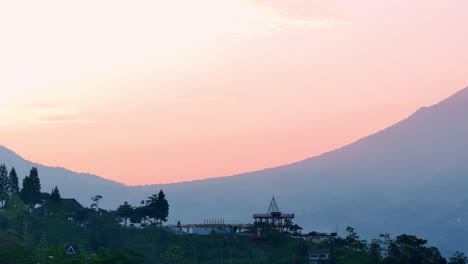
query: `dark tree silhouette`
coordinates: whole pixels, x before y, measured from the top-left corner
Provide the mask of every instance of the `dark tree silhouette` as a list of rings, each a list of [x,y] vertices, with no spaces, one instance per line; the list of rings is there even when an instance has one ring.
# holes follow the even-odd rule
[[[159,213],[158,220],[162,222],[166,222],[169,214],[169,205],[164,193],[161,188],[161,190],[158,194],[157,205]]]
[[[457,251],[449,260],[449,264],[468,264],[468,259],[465,255],[464,253]]]
[[[159,221],[160,222],[166,222],[169,212],[169,205],[167,200],[166,200],[164,192],[161,189],[160,191],[157,195],[155,194],[149,197],[145,204],[143,212],[145,216],[153,220],[153,222]]]
[[[397,237],[396,240],[391,242],[389,247],[388,256],[383,263],[394,264],[412,263],[416,264],[418,263],[431,264],[443,264],[448,262],[444,259],[441,255],[438,249],[434,247],[426,247],[427,240],[418,238],[416,236],[403,234]]]
[[[57,186],[51,191],[50,198],[50,200],[54,202],[59,202],[61,201],[61,197],[60,192]]]
[[[151,195],[153,196],[148,197],[148,199],[143,207],[140,211],[140,212],[144,214],[144,216],[148,218],[153,220],[155,223],[159,216],[158,201],[157,203],[158,198],[156,194]]]
[[[0,167],[0,204],[3,208],[5,203],[9,197],[9,182],[8,171],[5,165],[6,164],[1,164]]]
[[[91,196],[91,200],[94,202],[91,204],[91,208],[95,208],[97,212],[98,210],[99,212],[99,201],[104,197],[100,195],[96,195],[92,197]]]
[[[9,191],[10,195],[15,194],[19,194],[19,182],[18,178],[17,173],[14,167],[13,166],[9,174]]]
[[[125,201],[124,204],[120,205],[117,209],[117,216],[122,218],[125,222],[125,225],[129,226],[128,225],[128,220],[133,216],[134,212],[134,208],[130,205],[129,205],[127,201]]]
[[[30,209],[34,209],[35,205],[41,202],[41,189],[40,180],[38,175],[38,171],[36,167],[33,167],[30,172],[30,175],[25,177],[23,180],[23,187],[20,192],[20,195],[23,200],[30,208]]]

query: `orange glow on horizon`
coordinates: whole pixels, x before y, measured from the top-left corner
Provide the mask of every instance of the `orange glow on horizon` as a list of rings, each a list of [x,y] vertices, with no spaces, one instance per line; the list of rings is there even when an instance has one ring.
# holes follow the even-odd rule
[[[175,182],[231,175],[295,162],[345,145],[406,118],[420,107],[434,104],[468,85],[465,65],[468,60],[468,28],[463,24],[468,6],[467,1],[348,1],[332,0],[302,1],[227,0],[175,1],[83,1],[72,3],[55,0],[37,2],[6,2],[0,4],[0,21],[3,37],[0,43],[0,85],[2,92],[0,99],[0,143],[32,161],[94,174],[131,185]]]

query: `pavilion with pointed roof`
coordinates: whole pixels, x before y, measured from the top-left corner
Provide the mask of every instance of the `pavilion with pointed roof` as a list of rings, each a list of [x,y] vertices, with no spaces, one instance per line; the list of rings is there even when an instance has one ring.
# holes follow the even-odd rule
[[[292,224],[292,219],[294,218],[294,214],[285,214],[280,211],[274,196],[271,201],[270,205],[266,214],[254,214],[253,217],[255,219],[255,223],[263,226],[266,228],[277,229],[275,230],[283,231],[287,230]]]

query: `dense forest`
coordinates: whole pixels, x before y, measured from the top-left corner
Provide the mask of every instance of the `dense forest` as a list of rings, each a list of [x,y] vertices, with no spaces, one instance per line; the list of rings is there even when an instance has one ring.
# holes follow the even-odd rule
[[[83,207],[73,199],[63,199],[57,186],[49,193],[41,191],[39,175],[36,168],[32,168],[29,175],[24,178],[20,189],[18,177],[14,168],[8,171],[6,166],[1,164],[0,172],[0,263],[32,263],[87,263],[91,264],[118,263],[165,263],[169,264],[216,263],[273,263],[310,263],[308,251],[315,249],[330,249],[331,259],[325,263],[346,264],[443,264],[463,264],[468,263],[467,257],[459,251],[447,260],[442,256],[437,248],[429,245],[427,240],[405,234],[393,238],[388,234],[383,234],[369,242],[360,238],[353,228],[348,227],[346,236],[318,244],[303,239],[291,237],[289,233],[284,233],[274,230],[262,230],[261,236],[243,236],[239,233],[223,234],[213,233],[207,236],[187,235],[176,235],[163,226],[169,214],[169,204],[162,190],[150,197],[144,198],[139,206],[133,206],[125,202],[115,210],[105,210],[99,207],[99,201],[106,198],[98,194],[90,198],[91,204],[90,208]]]

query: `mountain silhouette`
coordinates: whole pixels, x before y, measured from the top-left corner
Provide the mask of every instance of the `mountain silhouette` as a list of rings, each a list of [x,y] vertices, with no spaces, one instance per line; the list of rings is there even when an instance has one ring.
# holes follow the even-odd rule
[[[57,184],[64,197],[75,197],[87,207],[91,202],[90,197],[99,194],[103,196],[101,203],[104,208],[115,208],[125,200],[136,205],[140,201],[163,188],[170,203],[170,222],[203,223],[203,219],[224,218],[226,223],[252,223],[252,213],[266,213],[271,195],[275,195],[280,210],[296,214],[294,221],[306,230],[333,231],[337,228],[341,232],[347,226],[352,226],[364,237],[375,237],[380,233],[388,232],[394,235],[405,233],[417,235],[428,239],[445,253],[450,254],[468,242],[468,144],[468,87],[433,106],[421,108],[408,118],[379,132],[336,150],[292,164],[233,176],[163,185],[128,186],[88,174],[78,174],[62,168],[51,168],[26,161],[8,149],[0,146],[0,162],[16,168],[20,177],[26,175],[32,166],[37,166],[44,192],[50,190]]]

